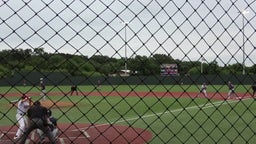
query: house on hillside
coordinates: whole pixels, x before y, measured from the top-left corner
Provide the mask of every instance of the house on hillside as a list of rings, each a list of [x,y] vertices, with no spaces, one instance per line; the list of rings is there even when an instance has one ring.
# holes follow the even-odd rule
[[[135,72],[131,70],[122,70],[118,71],[115,73],[110,74],[109,76],[114,76],[112,77],[117,76],[128,76],[135,75],[139,72],[135,71]]]

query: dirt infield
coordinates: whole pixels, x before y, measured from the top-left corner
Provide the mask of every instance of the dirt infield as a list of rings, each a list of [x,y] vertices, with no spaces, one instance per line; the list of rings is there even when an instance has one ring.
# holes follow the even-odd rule
[[[149,142],[151,140],[152,136],[151,132],[148,131],[143,129],[137,128],[118,125],[101,124],[101,125],[78,124],[60,124],[58,125],[59,129],[59,135],[57,141],[58,144],[68,144],[72,143],[77,144],[84,144],[88,143],[99,144],[110,144],[108,143],[117,144],[141,144]],[[13,138],[15,133],[18,127],[2,126],[0,128],[2,132],[6,132],[1,134],[0,135],[0,144],[10,144],[14,143]],[[37,135],[36,131],[33,131],[27,140],[26,144],[38,143],[39,141],[38,135]],[[48,140],[46,137],[46,143],[49,143]]]
[[[215,100],[226,100],[227,98],[227,93],[213,92],[208,92],[208,97],[203,96],[203,94],[199,94],[198,92],[134,92],[136,91],[128,92],[118,92],[114,91],[110,92],[103,92],[100,91],[96,92],[78,92],[78,95],[75,96],[105,96],[103,97],[110,96],[129,97],[151,97],[166,98],[170,97],[171,98],[193,98],[191,99],[198,98],[205,98]],[[75,105],[71,102],[65,102],[59,101],[55,102],[50,100],[40,101],[42,105],[48,108],[58,108],[74,106]],[[251,93],[247,92],[248,93],[236,93],[237,98],[241,99],[254,98]],[[49,96],[63,96],[63,93],[59,92],[50,92],[46,94]],[[19,93],[8,93],[3,96],[7,97],[16,96],[20,96],[23,94]],[[27,95],[31,97],[36,95],[40,95],[40,93],[27,93]],[[16,103],[11,103],[8,105],[9,107]],[[64,94],[65,96],[69,96],[68,94]],[[238,99],[234,99],[232,100],[236,100]]]
[[[103,97],[110,96],[115,96],[126,97],[130,96],[135,97],[155,97],[162,98],[166,97],[175,98],[204,98],[216,100],[226,100],[227,98],[227,93],[222,93],[218,92],[212,93],[214,92],[208,92],[208,97],[204,97],[201,93],[199,96],[197,92],[133,92],[114,92],[116,91],[108,92],[102,92],[98,91],[100,92],[79,92],[77,96],[105,96]],[[46,107],[49,108],[60,107],[58,108],[65,107],[69,107],[75,105],[71,102],[61,102],[63,101],[54,102],[50,100],[44,100],[46,101],[41,101],[41,104]],[[237,94],[235,95],[241,99],[249,98],[253,98],[253,96],[249,93],[236,93]],[[63,93],[57,92],[51,92],[46,94],[49,96],[59,96],[63,95]],[[9,93],[4,95],[5,97],[16,96],[20,96],[23,94],[19,93]],[[38,95],[41,93],[27,93],[28,96],[33,96]]]
[[[69,107],[75,105],[71,102],[65,102],[57,101],[59,102],[54,102],[50,100],[43,100],[45,101],[40,101],[42,106],[46,107],[47,108],[56,108]],[[14,103],[7,104],[7,107],[13,107],[11,106],[16,105],[17,108],[17,103],[18,102]]]
[[[78,92],[78,96],[115,96],[126,97],[130,96],[135,97],[155,97],[162,98],[166,97],[175,98],[206,98],[201,93],[198,97],[198,92],[151,92],[134,92],[136,91],[128,92],[118,92],[114,91],[108,92],[103,92],[99,91],[97,92]],[[227,97],[227,91],[226,93],[222,92],[207,92],[208,96],[208,99],[219,100],[225,100]],[[247,92],[248,93],[236,93],[236,96],[241,98],[242,99],[247,98],[251,98],[253,97],[251,93]],[[69,96],[68,94],[64,94],[61,92],[48,92],[47,95],[50,96]],[[5,97],[14,96],[20,96],[23,94],[21,93],[8,93],[4,95]],[[28,96],[31,96],[40,95],[40,93],[27,93]]]

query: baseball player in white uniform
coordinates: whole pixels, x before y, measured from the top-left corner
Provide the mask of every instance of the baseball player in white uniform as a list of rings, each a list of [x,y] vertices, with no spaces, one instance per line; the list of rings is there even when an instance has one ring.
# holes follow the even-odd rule
[[[203,83],[200,90],[199,94],[197,95],[198,97],[200,93],[204,93],[202,94],[206,97],[208,97],[207,92],[206,91],[207,87],[206,83]]]
[[[14,140],[20,138],[25,130],[27,122],[26,113],[31,104],[32,101],[31,100],[28,96],[24,94],[18,102],[17,109],[16,120],[18,121],[19,127],[17,131],[15,137],[14,135]]]

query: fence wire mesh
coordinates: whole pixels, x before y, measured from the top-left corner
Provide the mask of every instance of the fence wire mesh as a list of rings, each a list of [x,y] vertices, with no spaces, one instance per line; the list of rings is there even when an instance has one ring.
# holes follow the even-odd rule
[[[119,143],[207,143],[254,143],[256,139],[255,101],[254,94],[256,90],[255,77],[256,67],[255,63],[256,53],[255,49],[256,41],[255,27],[256,21],[255,16],[256,2],[252,0],[192,0],[163,0],[159,1],[151,0],[86,0],[1,0],[0,5],[0,77],[0,111],[0,143],[58,143],[62,144],[71,143]],[[42,106],[50,110],[57,123],[51,122],[30,132],[34,113],[30,111],[38,100]],[[44,133],[51,135],[54,140],[45,137]],[[30,106],[26,106],[30,100]]]

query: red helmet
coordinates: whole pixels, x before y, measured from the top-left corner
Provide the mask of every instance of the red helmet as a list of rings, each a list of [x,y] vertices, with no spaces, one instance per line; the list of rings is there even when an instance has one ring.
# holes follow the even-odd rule
[[[28,96],[25,94],[23,94],[21,98],[24,99],[28,99]]]

